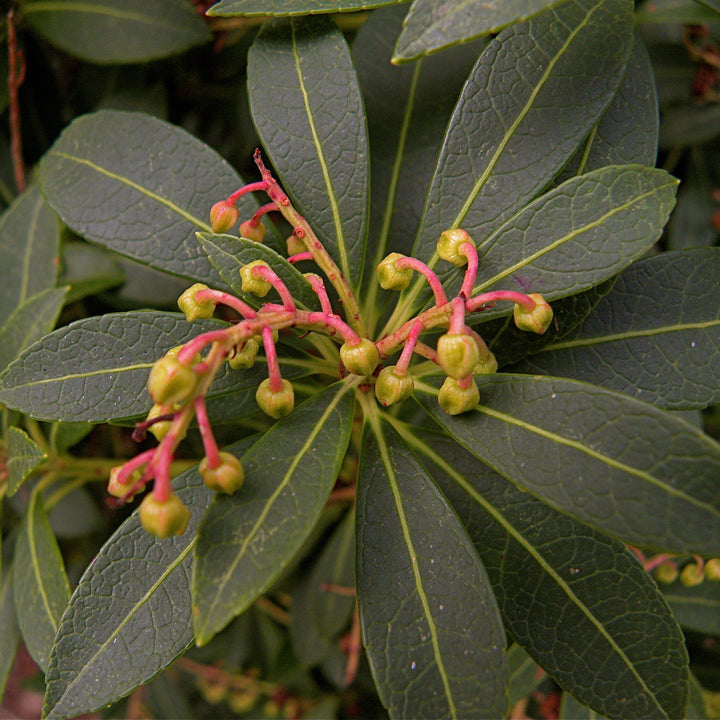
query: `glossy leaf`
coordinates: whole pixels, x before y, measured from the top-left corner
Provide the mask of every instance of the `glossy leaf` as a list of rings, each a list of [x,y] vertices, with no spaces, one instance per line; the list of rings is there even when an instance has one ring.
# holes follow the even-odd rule
[[[388,5],[403,3],[408,0],[294,0],[291,4],[284,0],[220,0],[209,9],[207,14],[211,16],[260,15],[280,16],[328,13],[363,10]]]
[[[208,330],[227,326],[219,321],[188,323],[182,315],[147,311],[137,311],[93,317],[77,321],[48,335],[21,355],[0,379],[0,402],[40,419],[68,421],[97,422],[133,418],[147,413],[152,404],[146,389],[148,374],[154,362],[170,349]],[[226,367],[220,371],[207,397],[254,388],[267,374],[259,362],[255,368],[240,372],[232,372]]]
[[[632,42],[632,3],[622,0],[570,0],[529,20],[509,27],[491,41],[470,75],[452,117],[431,186],[414,255],[427,260],[434,256],[436,239],[446,228],[463,227],[479,243],[527,202],[559,171],[610,102],[623,75]]]
[[[663,593],[681,626],[685,629],[708,635],[720,636],[720,583],[716,581],[706,581],[694,587],[686,587],[679,580],[670,585],[660,585]]]
[[[70,590],[59,548],[50,527],[40,493],[34,491],[17,539],[14,554],[14,572],[13,579],[15,607],[19,626],[25,645],[35,661],[43,671],[47,670],[50,653],[61,616],[70,598]]]
[[[638,163],[654,167],[656,159],[659,127],[659,118],[657,94],[653,70],[648,53],[641,37],[636,33],[632,51],[620,85],[612,101],[581,146],[560,173],[560,182],[570,177],[609,165]]]
[[[481,400],[475,412],[449,417],[439,407],[435,396],[423,394],[423,403],[437,421],[463,446],[514,483],[560,511],[632,545],[681,554],[689,552],[712,556],[720,554],[720,490],[715,479],[720,468],[720,446],[695,428],[665,412],[631,398],[576,381],[548,377],[499,374],[479,379]]]
[[[294,650],[303,667],[309,667],[321,662],[333,647],[337,647],[339,634],[347,627],[355,607],[355,596],[353,591],[355,586],[355,512],[348,512],[335,529],[307,574],[301,582],[293,596],[290,631]],[[342,593],[343,588],[348,594]]]
[[[371,158],[369,248],[366,264],[365,290],[362,296],[366,308],[374,306],[379,289],[374,268],[390,251],[409,253],[416,235],[436,160],[441,148],[445,129],[463,84],[486,41],[475,42],[454,48],[441,56],[424,58],[409,66],[392,66],[390,62],[394,42],[401,29],[406,7],[400,6],[375,11],[359,30],[352,46],[352,55],[363,97],[367,119]],[[386,293],[387,301],[392,302],[395,294]]]
[[[371,433],[366,431],[358,483],[358,564],[357,569],[358,597],[363,641],[379,695],[392,718],[504,717],[506,709],[507,661],[504,632],[496,603],[483,567],[466,532],[440,492],[394,431],[374,425]]]
[[[0,589],[0,698],[3,697],[5,688],[15,657],[16,651],[20,638],[20,633],[17,623],[13,595],[12,569],[8,569],[5,574]]]
[[[629,551],[621,544],[566,517],[510,483],[446,436],[427,434],[407,441],[426,465],[467,529],[488,572],[507,630],[544,670],[585,703],[615,718],[681,718],[687,697],[687,658],[682,633],[652,579]]]
[[[211,262],[234,293],[253,305],[258,305],[258,299],[254,296],[243,293],[241,279],[239,273],[240,268],[249,263],[259,260],[266,262],[284,283],[295,300],[308,309],[320,309],[318,298],[310,285],[300,272],[283,257],[270,248],[256,242],[240,237],[222,234],[198,233],[198,239]],[[262,302],[282,302],[274,289]]]
[[[6,438],[7,448],[7,496],[13,495],[33,470],[39,466],[47,457],[46,453],[22,429],[15,427],[9,427]]]
[[[349,51],[341,32],[331,21],[324,18],[268,22],[254,42],[248,57],[248,88],[251,110],[257,131],[286,191],[293,199],[299,212],[311,220],[313,229],[343,273],[356,286],[359,282],[364,259],[368,206],[368,144],[361,96]]]
[[[183,535],[160,540],[148,534],[141,526],[137,512],[127,519],[108,540],[83,575],[62,618],[47,673],[44,717],[58,719],[92,712],[122,697],[150,679],[179,656],[193,642],[190,582],[192,555],[197,527],[214,494],[207,489],[194,467],[175,478],[173,485],[178,496],[191,511],[191,520]],[[239,456],[249,445],[251,440],[244,440],[224,449]]]
[[[242,458],[247,479],[241,491],[231,496],[217,497],[200,526],[193,577],[193,606],[195,631],[198,644],[205,644],[234,617],[244,610],[267,589],[292,558],[312,529],[334,484],[348,443],[354,404],[352,385],[340,383],[328,387],[297,407],[291,414],[274,425]]]
[[[473,294],[509,287],[525,291],[540,292],[548,300],[586,290],[614,275],[647,251],[658,238],[673,206],[678,181],[663,171],[638,165],[606,167],[569,180],[531,203],[485,240],[478,243],[478,253],[482,259]]]
[[[720,401],[720,311],[711,300],[720,284],[720,249],[708,248],[690,251],[670,252],[639,261],[622,273],[614,287],[580,328],[561,341],[550,343],[515,369],[524,372],[563,376],[595,383],[636,397],[659,406],[675,409],[701,408]]]
[[[398,39],[393,58],[395,62],[409,61],[455,44],[464,42],[481,35],[497,32],[509,24],[526,19],[561,2],[562,0],[472,0],[450,0],[450,2],[438,2],[438,0],[414,0],[405,20],[402,32]]]
[[[0,217],[0,259],[3,269],[3,281],[0,285],[0,305],[6,315],[26,302],[32,297],[54,286],[58,271],[59,237],[59,227],[56,215],[50,208],[36,185],[31,187],[18,197]]]
[[[65,301],[66,288],[50,288],[35,295],[19,306],[12,312],[0,328],[0,371],[4,370],[13,361],[17,358],[21,351],[40,339],[54,327]]]
[[[44,156],[40,168],[42,188],[50,204],[68,226],[85,238],[159,269],[210,285],[223,284],[194,236],[197,231],[211,231],[208,220],[211,206],[245,183],[217,153],[182,129],[153,117],[138,113],[104,110],[74,119]],[[258,207],[256,201],[247,194],[238,204],[241,215],[250,217]]]
[[[146,62],[182,52],[194,46],[208,42],[212,37],[208,27],[190,4],[184,0],[154,0],[151,4],[141,0],[95,0],[83,3],[66,0],[22,0],[20,6],[23,17],[37,33],[52,44],[73,56],[92,63],[123,63]]]

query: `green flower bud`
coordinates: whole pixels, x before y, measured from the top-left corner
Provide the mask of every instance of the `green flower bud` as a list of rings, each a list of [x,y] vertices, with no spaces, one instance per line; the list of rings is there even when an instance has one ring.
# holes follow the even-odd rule
[[[266,234],[266,226],[261,222],[254,225],[250,219],[240,224],[239,231],[239,236],[261,244]]]
[[[282,379],[282,389],[276,392],[271,389],[269,378],[261,382],[256,391],[256,400],[259,406],[266,414],[275,419],[278,419],[288,415],[294,408],[294,392],[292,384],[288,380]]]
[[[680,582],[687,587],[692,587],[701,584],[704,580],[704,575],[699,566],[696,563],[692,562],[685,565],[680,573]]]
[[[286,240],[286,244],[288,255],[291,256],[301,253],[306,252],[307,248],[303,241],[294,234],[289,236]]]
[[[401,290],[406,288],[410,283],[412,278],[413,272],[411,268],[398,268],[395,261],[407,257],[399,253],[393,252],[386,257],[377,265],[376,270],[379,284],[384,289]]]
[[[471,386],[465,389],[460,387],[457,380],[449,376],[444,382],[438,394],[438,400],[441,407],[447,414],[452,415],[460,414],[475,409],[479,401],[479,391],[473,379]]]
[[[154,492],[150,492],[143,500],[140,506],[139,513],[141,523],[147,532],[159,538],[166,538],[172,535],[179,535],[184,532],[190,519],[190,511],[176,495],[172,494],[164,503],[156,500]]]
[[[172,420],[163,420],[152,424],[147,428],[149,432],[153,434],[156,439],[160,442],[166,436],[172,424]],[[150,421],[155,418],[175,412],[177,407],[171,404],[154,404],[148,414],[145,420]]]
[[[256,336],[251,336],[243,343],[233,348],[228,358],[228,363],[232,369],[236,370],[241,369],[247,369],[253,366],[255,362],[256,356],[260,346],[260,339]]]
[[[497,360],[492,352],[488,350],[486,354],[480,353],[480,359],[473,369],[473,375],[488,375],[496,373],[498,369],[498,364]]]
[[[340,349],[340,357],[343,364],[348,372],[354,374],[364,376],[372,374],[379,361],[379,355],[375,344],[367,338],[362,338],[359,343],[352,345],[348,342],[344,343]]]
[[[437,345],[438,362],[447,376],[459,380],[469,375],[480,360],[479,348],[473,337],[467,333],[447,333],[438,338]]]
[[[214,300],[197,301],[194,296],[197,291],[209,289],[207,285],[200,283],[196,283],[186,290],[178,299],[178,306],[189,322],[199,319],[208,319],[213,317],[216,304]]]
[[[384,406],[388,406],[402,401],[409,397],[412,393],[414,388],[414,378],[408,373],[399,374],[396,370],[395,366],[388,366],[381,370],[376,380],[375,387],[375,394],[379,403]]]
[[[525,310],[518,304],[514,305],[513,315],[515,324],[518,329],[539,334],[543,334],[550,326],[553,316],[553,312],[551,307],[540,294],[535,293],[528,296],[535,301],[536,305],[532,311]]]
[[[228,205],[225,201],[220,201],[213,205],[210,212],[210,221],[213,232],[218,233],[222,233],[226,232],[232,228],[238,218],[238,211],[236,207]]]
[[[720,581],[720,558],[711,558],[706,561],[704,565],[704,574],[706,579],[712,581]]]
[[[154,403],[162,405],[178,403],[182,403],[194,390],[196,386],[196,375],[190,367],[182,364],[173,355],[166,355],[156,361],[151,370],[147,385],[149,393]]]
[[[467,258],[460,251],[460,246],[467,242],[473,242],[467,232],[459,228],[443,231],[437,243],[437,250],[439,257],[459,267],[467,264]]]
[[[272,287],[270,283],[253,275],[253,268],[261,266],[270,267],[267,263],[261,260],[257,260],[247,264],[240,268],[239,272],[241,279],[241,288],[243,292],[253,294],[259,297],[265,297]]]
[[[207,486],[214,491],[231,494],[238,490],[242,486],[244,479],[244,471],[239,459],[227,452],[219,452],[221,462],[216,468],[210,468],[208,464],[208,459],[204,458],[199,465],[199,472]]]
[[[679,575],[679,570],[674,562],[664,562],[657,567],[654,572],[657,582],[663,584],[671,584],[676,581]]]
[[[118,475],[124,465],[120,465],[112,468],[110,472],[107,490],[109,494],[115,497],[124,497],[132,485],[140,479],[141,475],[141,470],[135,470],[122,484],[118,479]],[[126,499],[129,501],[134,497],[134,493],[133,495]]]

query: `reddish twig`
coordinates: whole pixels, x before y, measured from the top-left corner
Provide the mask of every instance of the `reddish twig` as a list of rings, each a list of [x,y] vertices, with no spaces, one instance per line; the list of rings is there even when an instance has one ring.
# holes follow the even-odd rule
[[[11,139],[10,144],[11,154],[15,183],[19,192],[23,192],[26,188],[25,169],[22,153],[21,124],[19,97],[19,89],[24,80],[26,67],[23,53],[18,47],[18,41],[14,18],[14,7],[7,12],[8,53],[9,64],[8,81],[9,113]]]

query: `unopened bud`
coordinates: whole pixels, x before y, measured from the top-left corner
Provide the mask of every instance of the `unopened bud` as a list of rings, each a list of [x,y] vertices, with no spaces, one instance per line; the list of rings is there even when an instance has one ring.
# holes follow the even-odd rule
[[[459,380],[470,375],[480,359],[479,348],[474,338],[467,333],[447,333],[438,338],[437,345],[438,362],[447,376]]]
[[[251,219],[240,224],[239,231],[239,236],[261,244],[266,234],[266,226],[261,222],[254,224]]]
[[[141,470],[136,470],[128,475],[123,482],[119,481],[118,476],[124,465],[120,465],[112,468],[110,472],[107,490],[109,494],[115,497],[124,497],[132,485],[140,479],[142,473]],[[133,496],[128,497],[127,500],[132,500]]]
[[[662,584],[671,584],[675,582],[680,574],[676,564],[671,561],[669,562],[664,562],[657,567],[654,572],[656,580]]]
[[[178,306],[189,322],[199,319],[208,319],[213,317],[214,311],[216,306],[216,302],[212,300],[199,301],[195,298],[195,294],[199,291],[204,290],[209,290],[208,286],[202,283],[196,283],[186,290],[178,299]]]
[[[244,471],[240,460],[230,453],[221,451],[219,454],[221,463],[216,468],[210,468],[207,456],[200,463],[198,469],[205,483],[210,489],[227,494],[231,494],[238,490],[242,486],[244,479]]]
[[[152,424],[148,425],[147,430],[160,442],[167,434],[172,424],[172,420],[168,419],[164,419],[157,422],[152,422]],[[146,421],[152,421],[156,418],[171,414],[177,409],[175,405],[169,404],[161,405],[156,403],[151,409],[146,417]]]
[[[242,344],[234,347],[231,351],[228,357],[228,363],[232,369],[236,370],[243,369],[249,369],[254,365],[257,353],[260,346],[260,339],[256,336],[251,336]]]
[[[225,233],[233,227],[238,218],[238,211],[236,207],[228,204],[224,201],[220,201],[213,205],[210,212],[210,221],[213,232],[218,233]]]
[[[289,256],[296,255],[307,251],[306,247],[302,240],[293,234],[289,236],[286,240],[287,251]]]
[[[706,561],[704,565],[704,572],[705,578],[711,581],[720,581],[720,558],[711,558]]]
[[[370,340],[366,338],[362,338],[359,343],[353,345],[348,342],[344,343],[340,349],[340,357],[344,366],[349,373],[355,374],[363,376],[370,375],[375,369],[379,361],[379,355],[375,344]]]
[[[466,256],[460,251],[460,247],[467,242],[472,242],[472,240],[466,231],[459,228],[454,228],[443,232],[440,237],[437,244],[437,251],[440,258],[459,267],[466,265],[468,261]]]
[[[241,279],[241,288],[244,293],[249,293],[263,298],[271,289],[272,285],[264,279],[256,277],[253,273],[254,267],[270,267],[267,263],[261,260],[257,260],[247,264],[240,268],[239,272]]]
[[[401,290],[406,288],[410,284],[413,272],[411,268],[398,268],[395,262],[407,256],[394,252],[385,257],[377,266],[376,269],[379,285],[384,289]]]
[[[550,326],[553,316],[553,310],[541,294],[535,293],[527,296],[536,302],[535,307],[531,310],[527,310],[518,304],[514,305],[513,315],[515,324],[518,329],[539,334],[543,334]]]
[[[159,538],[166,538],[172,535],[179,535],[184,532],[190,519],[190,511],[175,494],[171,494],[169,498],[163,502],[157,501],[154,491],[147,494],[140,505],[139,514],[141,523],[147,532]]]
[[[381,370],[376,380],[375,387],[375,394],[378,401],[382,405],[386,407],[404,400],[410,396],[414,389],[414,378],[408,373],[398,373],[395,366],[388,366]]]
[[[196,376],[191,368],[179,362],[175,356],[166,355],[155,362],[151,370],[147,384],[149,393],[154,403],[162,405],[168,404],[181,403],[192,393],[196,386]]]
[[[701,584],[704,580],[704,575],[698,564],[692,562],[685,565],[680,572],[680,582],[687,587],[692,587]]]
[[[447,377],[440,389],[438,396],[438,401],[442,409],[449,415],[457,415],[475,409],[479,401],[479,391],[473,379],[467,388],[461,388],[457,380],[451,377]]]
[[[274,419],[278,419],[287,416],[294,408],[294,392],[292,384],[287,380],[281,379],[282,387],[279,391],[272,391],[270,378],[261,382],[256,391],[256,400],[261,410]]]

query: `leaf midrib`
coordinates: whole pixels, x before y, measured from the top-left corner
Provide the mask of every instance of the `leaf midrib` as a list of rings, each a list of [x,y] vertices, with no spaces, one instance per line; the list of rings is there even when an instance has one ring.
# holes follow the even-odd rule
[[[492,505],[469,484],[465,478],[421,440],[411,433],[402,425],[395,420],[393,424],[408,444],[417,448],[461,486],[464,491],[476,502],[517,542],[529,553],[538,564],[556,583],[567,596],[585,615],[617,654],[646,692],[656,703],[663,717],[668,717],[652,692],[637,671],[634,665],[608,632],[603,625],[573,591],[566,582],[544,558],[534,546]]]

